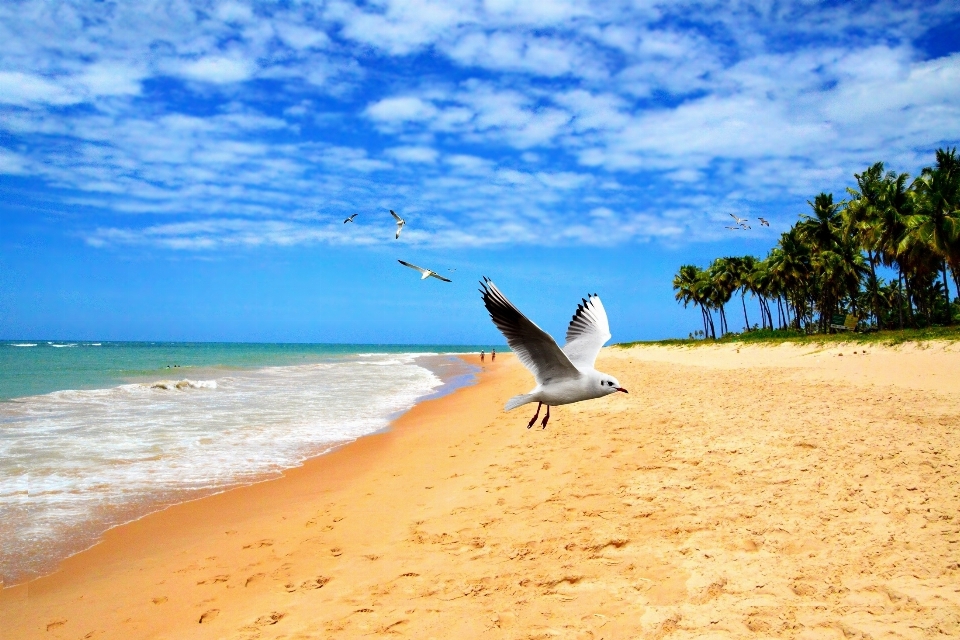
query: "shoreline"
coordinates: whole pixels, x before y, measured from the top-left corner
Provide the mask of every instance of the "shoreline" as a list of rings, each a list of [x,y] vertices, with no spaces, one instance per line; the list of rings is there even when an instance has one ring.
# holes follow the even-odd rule
[[[729,345],[708,351],[665,348],[604,349],[597,364],[631,392],[555,409],[547,430],[524,428],[533,406],[503,413],[505,399],[531,388],[531,377],[511,355],[486,363],[477,384],[417,405],[389,432],[366,437],[272,480],[172,508],[113,531],[103,543],[66,563],[57,574],[0,592],[0,613],[12,638],[224,638],[248,640],[320,637],[514,638],[729,637],[922,637],[960,634],[960,522],[957,518],[960,454],[960,353],[939,348],[840,354],[795,347],[750,349]]]
[[[249,518],[245,513],[247,504],[268,505],[275,511],[278,496],[289,505],[291,497],[305,490],[305,485],[321,484],[323,494],[333,493],[354,485],[358,477],[365,475],[377,461],[383,461],[403,441],[420,439],[424,434],[415,434],[424,418],[442,422],[445,408],[459,403],[457,395],[476,387],[497,374],[480,364],[478,356],[467,354],[438,354],[456,358],[475,370],[459,373],[447,380],[435,369],[426,367],[443,380],[443,384],[421,398],[408,410],[393,418],[387,427],[334,447],[276,475],[167,506],[106,530],[93,545],[62,560],[52,572],[0,588],[0,614],[13,613],[13,620],[39,594],[70,592],[113,579],[120,566],[169,549],[197,544],[220,527],[208,513],[213,510],[236,524],[247,522]],[[48,630],[40,627],[30,629],[14,628],[26,634]],[[509,368],[508,356],[496,364]],[[55,619],[50,630],[60,628]],[[160,536],[167,536],[163,543],[157,542]]]
[[[63,552],[37,568],[5,582],[0,575],[0,591],[25,584],[56,572],[58,567],[69,558],[86,551],[100,543],[106,533],[177,505],[200,500],[239,488],[281,478],[286,471],[302,466],[310,460],[321,457],[350,444],[360,438],[389,431],[397,420],[419,403],[453,393],[458,389],[475,383],[479,367],[469,364],[462,354],[428,353],[420,354],[414,352],[398,354],[411,356],[416,364],[432,373],[440,382],[437,386],[417,397],[411,406],[386,417],[386,424],[382,427],[353,439],[330,442],[315,450],[308,453],[291,465],[224,484],[165,494],[162,500],[157,496],[118,507],[112,523],[103,528],[104,522],[94,519],[76,524],[76,534],[82,540],[88,540],[86,546],[71,545],[69,540],[60,541]],[[149,376],[129,383],[153,385],[168,380]],[[201,370],[201,374],[213,376],[229,373],[231,369],[226,368],[222,371],[207,367]]]

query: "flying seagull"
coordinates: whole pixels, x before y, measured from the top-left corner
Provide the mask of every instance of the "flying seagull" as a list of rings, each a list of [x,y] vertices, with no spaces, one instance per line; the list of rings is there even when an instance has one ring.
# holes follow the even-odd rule
[[[752,228],[751,226],[744,223],[741,223],[740,226],[743,229],[747,229],[747,230]]]
[[[402,229],[406,222],[401,218],[392,210],[390,210],[391,215],[395,218],[397,226],[396,234],[395,239],[398,239],[400,235]]]
[[[742,230],[742,227],[736,226],[727,226],[724,228],[728,229],[733,230]]]
[[[453,282],[446,278],[431,270],[422,268],[418,266],[408,263],[402,260],[398,260],[399,263],[403,265],[418,271],[422,274],[421,281],[429,277],[433,277],[446,282]]]
[[[580,303],[566,331],[566,345],[561,349],[552,337],[531,321],[504,296],[490,279],[483,277],[481,292],[485,306],[493,322],[506,338],[509,345],[518,358],[534,375],[537,385],[531,392],[513,397],[505,405],[506,411],[534,401],[538,402],[537,411],[526,427],[531,428],[538,418],[541,406],[546,405],[548,410],[540,425],[545,428],[550,416],[550,407],[602,397],[617,392],[627,392],[614,377],[594,370],[594,362],[601,348],[611,337],[606,312],[597,294],[590,295]]]
[[[760,221],[761,226],[765,226],[769,227],[770,226],[769,221],[768,222],[765,218],[759,217],[758,218],[759,222]]]
[[[344,224],[349,222],[353,222],[355,218],[360,214],[356,213],[350,216],[344,220]]]
[[[742,219],[731,213],[729,215],[735,220],[737,224],[742,226],[750,219]]]

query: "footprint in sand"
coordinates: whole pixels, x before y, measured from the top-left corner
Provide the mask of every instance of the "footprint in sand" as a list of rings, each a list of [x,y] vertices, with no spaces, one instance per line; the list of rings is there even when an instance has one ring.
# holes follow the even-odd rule
[[[168,598],[165,596],[161,596],[152,599],[152,603],[156,605],[159,605],[167,602]]]
[[[261,580],[266,577],[264,573],[258,573],[250,576],[246,579],[244,587],[246,587]]]
[[[231,576],[227,575],[217,575],[197,582],[198,585],[214,584],[219,583],[227,582]]]
[[[286,612],[272,612],[271,614],[259,617],[254,624],[263,627],[277,624],[282,618],[286,616]]]
[[[314,590],[319,589],[326,585],[330,580],[330,577],[320,576],[319,577],[304,581],[298,586],[293,583],[289,583],[284,586],[285,590],[290,593],[293,593],[297,591],[308,590]]]
[[[50,631],[58,628],[66,624],[67,620],[59,620],[46,624],[46,631]]]
[[[202,624],[211,622],[217,617],[219,613],[219,609],[212,609],[203,613],[199,618],[198,623]]]
[[[243,546],[243,549],[260,548],[265,547],[269,547],[273,545],[273,539],[265,539],[259,541],[248,544]]]

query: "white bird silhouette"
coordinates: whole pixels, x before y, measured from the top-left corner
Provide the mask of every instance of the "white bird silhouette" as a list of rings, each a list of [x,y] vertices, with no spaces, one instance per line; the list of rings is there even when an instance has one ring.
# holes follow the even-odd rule
[[[735,220],[738,225],[743,225],[750,219],[742,219],[731,213],[729,215]]]
[[[429,277],[433,277],[446,282],[453,282],[446,278],[431,270],[422,268],[418,266],[406,262],[402,260],[398,260],[399,263],[403,265],[418,271],[422,274],[421,281]]]
[[[594,293],[582,301],[568,326],[565,346],[561,349],[552,337],[527,318],[500,292],[491,280],[485,278],[481,283],[483,300],[493,322],[506,338],[509,345],[520,361],[535,377],[537,385],[531,392],[513,397],[505,405],[506,411],[534,401],[538,402],[537,411],[526,427],[531,428],[537,419],[542,405],[547,405],[547,412],[540,425],[545,428],[549,419],[551,406],[563,405],[601,397],[617,392],[627,392],[614,377],[594,370],[594,362],[601,348],[611,337],[607,316],[598,296]]]
[[[353,222],[355,218],[360,214],[356,213],[350,216],[343,221],[344,223]]]
[[[398,239],[400,235],[402,229],[406,222],[400,217],[392,210],[390,210],[390,214],[395,218],[397,226],[396,232],[395,239]]]

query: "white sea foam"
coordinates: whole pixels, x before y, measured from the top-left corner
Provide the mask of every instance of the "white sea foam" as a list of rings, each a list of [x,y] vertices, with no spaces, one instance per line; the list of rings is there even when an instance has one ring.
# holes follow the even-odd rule
[[[56,348],[74,347],[79,346],[75,343],[67,344],[56,344],[49,342],[48,343],[49,345]]]
[[[170,380],[122,385],[110,389],[61,391],[0,404],[0,552],[0,577],[8,584],[51,569],[58,560],[93,543],[105,529],[166,505],[274,474],[337,445],[386,427],[390,417],[412,406],[415,400],[440,386],[440,379],[414,362],[414,356],[388,354],[371,358],[341,358],[325,363],[234,372],[214,380]]]
[[[176,381],[168,380],[162,380],[151,383],[148,385],[135,385],[141,387],[147,386],[152,389],[176,390],[195,389],[217,389],[217,384],[216,380],[205,380],[195,381],[186,379]],[[128,387],[133,385],[125,385]]]
[[[10,344],[10,346],[17,347],[34,347],[38,346],[37,343],[13,343],[15,344]]]

